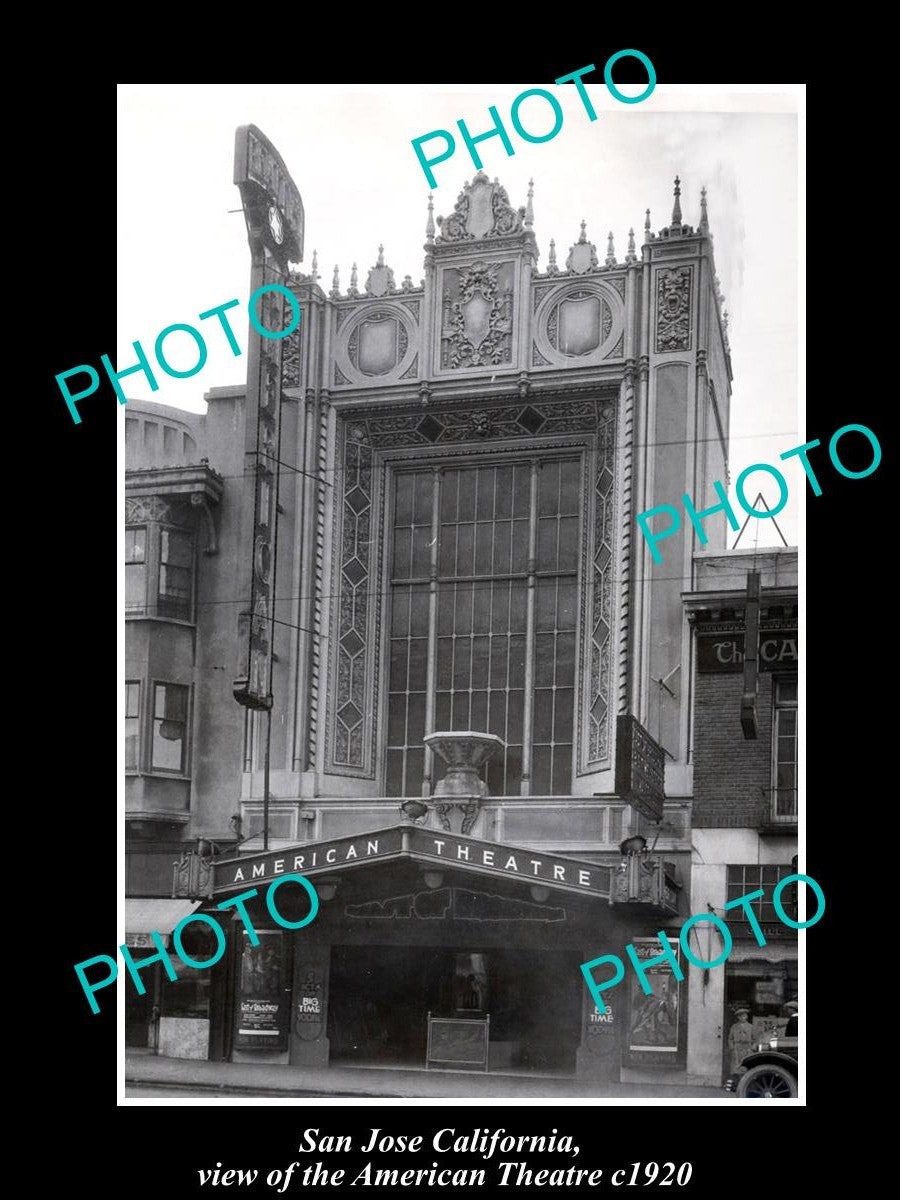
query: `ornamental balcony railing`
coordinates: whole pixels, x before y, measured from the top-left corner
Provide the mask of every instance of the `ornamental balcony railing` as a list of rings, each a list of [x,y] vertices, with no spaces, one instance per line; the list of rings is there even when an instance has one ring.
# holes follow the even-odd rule
[[[678,894],[682,886],[678,879],[675,864],[644,852],[625,854],[617,872],[612,875],[610,899],[612,903],[642,910],[653,910],[661,914],[674,915],[678,909]]]

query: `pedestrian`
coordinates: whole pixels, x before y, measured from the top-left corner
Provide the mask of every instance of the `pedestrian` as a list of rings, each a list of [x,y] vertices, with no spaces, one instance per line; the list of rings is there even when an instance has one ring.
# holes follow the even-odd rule
[[[797,1000],[790,1000],[785,1005],[785,1012],[788,1018],[784,1033],[784,1037],[798,1037],[799,1011],[798,1013],[799,1006]]]
[[[734,1014],[735,1020],[728,1033],[727,1045],[728,1045],[731,1072],[733,1073],[740,1069],[743,1060],[753,1049],[755,1042],[754,1030],[749,1021],[749,1008],[741,1006],[736,1009]]]

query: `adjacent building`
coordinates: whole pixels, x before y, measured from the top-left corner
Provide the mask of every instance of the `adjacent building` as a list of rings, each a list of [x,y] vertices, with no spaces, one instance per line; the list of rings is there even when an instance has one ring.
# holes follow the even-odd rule
[[[694,585],[683,599],[691,631],[694,676],[691,912],[711,912],[728,919],[734,945],[724,967],[707,973],[691,968],[688,1050],[688,1070],[713,1083],[731,1070],[728,1035],[738,1009],[745,1008],[756,1039],[785,1028],[789,1003],[798,999],[797,932],[778,918],[772,898],[779,881],[797,872],[798,834],[798,632],[797,551],[786,548],[696,553]],[[756,712],[748,738],[742,722],[748,604],[758,603],[758,658],[752,678]],[[726,914],[726,902],[762,890],[752,907],[766,944],[761,947],[741,909]],[[713,925],[697,926],[694,931],[705,960],[715,959],[723,944]],[[786,912],[796,920],[796,885],[788,885],[779,896]],[[759,601],[748,596],[748,576],[759,576]]]
[[[151,931],[158,931],[168,938],[177,922],[195,906],[173,898],[173,863],[182,853],[185,839],[196,838],[197,812],[193,752],[202,739],[204,716],[197,708],[197,648],[203,622],[198,607],[198,567],[206,555],[216,554],[216,523],[213,514],[222,497],[224,482],[209,466],[203,451],[203,418],[164,405],[131,403],[125,415],[126,474],[125,503],[125,751],[126,945],[152,948]],[[159,964],[148,972],[144,996],[130,990],[126,1010],[126,1044],[169,1052],[178,1051],[180,1021],[206,1009],[208,981],[187,970],[181,987],[164,986]]]

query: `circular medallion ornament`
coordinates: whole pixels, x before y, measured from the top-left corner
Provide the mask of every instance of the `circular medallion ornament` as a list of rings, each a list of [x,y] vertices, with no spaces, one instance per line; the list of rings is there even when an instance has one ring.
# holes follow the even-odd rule
[[[275,205],[271,205],[268,210],[268,222],[271,234],[273,239],[277,245],[281,245],[284,239],[284,228],[283,219],[279,210]]]
[[[261,584],[268,584],[271,564],[271,550],[267,538],[257,535],[254,558],[256,575]]]

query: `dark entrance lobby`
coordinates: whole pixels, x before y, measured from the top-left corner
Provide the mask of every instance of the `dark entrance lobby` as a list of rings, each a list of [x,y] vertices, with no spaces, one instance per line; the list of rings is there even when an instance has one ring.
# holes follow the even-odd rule
[[[477,1018],[490,1015],[490,1069],[574,1074],[581,1020],[580,959],[577,952],[540,950],[540,971],[535,970],[536,951],[489,948],[421,947],[347,945],[333,947],[331,956],[330,997],[328,1029],[333,1064],[425,1067],[428,1011],[435,1016]]]

